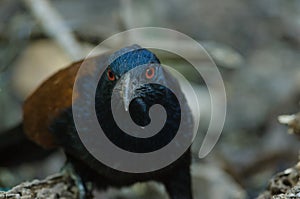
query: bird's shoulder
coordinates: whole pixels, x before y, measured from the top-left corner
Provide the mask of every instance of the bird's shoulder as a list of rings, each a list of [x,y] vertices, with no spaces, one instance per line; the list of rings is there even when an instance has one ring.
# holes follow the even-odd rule
[[[72,106],[72,97],[76,98],[76,92],[74,97],[73,94],[73,89],[77,74],[79,70],[83,63],[86,65],[92,66],[91,68],[95,67],[100,64],[101,65],[107,57],[107,54],[97,56],[93,57],[73,63],[65,68],[60,70],[54,74],[42,83],[25,101],[23,105],[23,122],[24,130],[28,138],[45,148],[49,148],[56,147],[55,139],[50,131],[49,133],[49,128],[56,117],[60,116],[61,113]],[[84,71],[88,73],[92,71]],[[87,76],[89,74],[83,74]]]

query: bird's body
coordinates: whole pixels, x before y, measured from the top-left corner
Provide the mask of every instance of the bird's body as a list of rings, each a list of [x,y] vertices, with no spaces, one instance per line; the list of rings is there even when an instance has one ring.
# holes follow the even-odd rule
[[[85,93],[73,92],[73,88],[76,75],[82,63],[83,62],[77,62],[55,74],[42,84],[24,103],[23,127],[26,134],[29,139],[45,148],[62,147],[68,158],[84,181],[92,181],[100,188],[105,188],[109,186],[114,186],[118,187],[130,185],[137,182],[141,182],[153,180],[164,183],[170,195],[171,199],[192,199],[191,189],[190,166],[190,149],[186,150],[181,157],[167,167],[154,171],[143,173],[136,173],[122,172],[106,166],[91,155],[81,142],[74,123],[72,105],[72,93],[75,100]],[[143,85],[137,88],[133,91],[130,86],[133,80],[128,83],[129,79],[122,80],[126,83],[125,87],[121,85],[122,94],[118,106],[120,113],[129,111],[133,121],[140,126],[145,126],[150,123],[149,112],[149,108],[154,104],[158,103],[165,107],[167,115],[166,128],[163,128],[161,133],[149,141],[149,139],[138,139],[123,133],[117,126],[113,120],[110,103],[113,90],[119,80],[130,70],[136,68],[140,65],[146,65],[134,74],[139,77],[130,77],[136,79],[145,77],[149,79],[166,80],[170,83],[173,88],[180,89],[176,80],[165,72],[161,67],[159,61],[154,54],[147,50],[136,46],[129,48],[128,52],[119,51],[112,55],[105,54],[85,60],[85,64],[96,67],[106,67],[97,87],[95,101],[95,107],[99,123],[110,139],[121,148],[132,152],[145,153],[153,151],[169,143],[171,139],[175,136],[181,117],[188,118],[185,124],[192,134],[193,124],[188,105],[185,103],[183,107],[178,107],[178,103],[169,90],[154,84]],[[91,70],[80,78],[88,78],[93,71]],[[179,99],[185,101],[183,94]]]

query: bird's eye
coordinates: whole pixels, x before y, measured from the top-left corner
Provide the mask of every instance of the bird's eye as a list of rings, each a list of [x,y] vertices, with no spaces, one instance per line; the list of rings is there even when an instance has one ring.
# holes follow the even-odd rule
[[[152,79],[154,77],[155,73],[155,69],[152,67],[150,68],[148,68],[145,73],[146,78],[148,79]]]
[[[111,70],[109,69],[108,68],[107,73],[108,78],[110,81],[114,81],[115,80],[115,76]]]

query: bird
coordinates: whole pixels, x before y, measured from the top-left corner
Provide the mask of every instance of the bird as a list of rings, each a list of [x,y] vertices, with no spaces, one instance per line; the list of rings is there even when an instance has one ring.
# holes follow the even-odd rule
[[[101,67],[103,72],[96,87],[95,96],[95,108],[97,119],[106,136],[119,148],[134,153],[147,153],[155,151],[169,144],[174,137],[180,125],[187,126],[187,134],[192,134],[193,124],[190,108],[176,78],[162,66],[157,56],[152,52],[135,44],[135,45],[125,47],[115,52],[102,54],[76,62],[54,74],[40,85],[23,103],[23,120],[21,124],[11,131],[0,135],[1,141],[3,136],[15,136],[19,143],[23,140],[24,146],[19,150],[25,153],[35,154],[31,151],[40,151],[38,157],[50,150],[57,148],[62,148],[66,155],[68,164],[72,165],[82,182],[92,182],[99,189],[104,190],[110,187],[119,187],[128,186],[138,182],[156,181],[163,184],[171,199],[193,199],[190,168],[191,162],[190,146],[176,160],[165,167],[154,171],[139,173],[124,172],[108,166],[97,160],[86,148],[80,139],[73,116],[74,112],[72,103],[87,91],[73,91],[76,80],[76,76],[83,64],[90,66],[91,70],[86,72],[86,76],[81,78],[88,79],[94,68]],[[149,138],[138,138],[123,132],[114,120],[111,106],[112,100],[116,100],[116,109],[121,116],[129,113],[133,122],[139,126],[144,127],[152,123],[148,112],[154,104],[159,104],[165,108],[166,114],[166,122],[160,132]],[[179,90],[179,95],[175,96],[171,89],[156,83],[139,83],[150,81],[155,82],[162,82],[171,88]],[[11,143],[0,145],[0,150],[5,151]],[[32,145],[27,150],[25,145]],[[114,93],[117,97],[112,99]],[[85,191],[87,186],[83,183]],[[88,198],[87,194],[82,198]],[[184,102],[179,105],[179,101]],[[184,124],[179,123],[184,120]]]

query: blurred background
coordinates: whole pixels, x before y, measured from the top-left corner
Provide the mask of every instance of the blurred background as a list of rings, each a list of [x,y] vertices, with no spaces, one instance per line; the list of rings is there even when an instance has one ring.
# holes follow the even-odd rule
[[[292,166],[298,162],[299,141],[287,133],[287,127],[279,123],[277,117],[283,114],[292,114],[298,112],[300,95],[300,0],[283,1],[277,0],[187,0],[183,1],[175,0],[117,0],[106,1],[92,0],[0,0],[0,132],[13,127],[22,120],[22,102],[41,82],[58,70],[77,60],[84,58],[92,48],[111,35],[134,27],[153,26],[173,29],[188,35],[203,44],[216,63],[225,83],[228,105],[225,127],[216,147],[205,159],[198,159],[199,141],[193,146],[194,160],[192,168],[195,198],[221,199],[239,199],[254,198],[267,187],[269,179],[276,173]],[[9,187],[25,180],[44,177],[59,170],[64,162],[64,156],[59,152],[41,161],[31,164],[24,163],[13,168],[0,168],[0,187]],[[162,186],[154,183],[147,183],[120,190],[113,189],[96,193],[99,198],[132,198],[164,198],[166,195]],[[210,110],[204,108],[210,105],[205,84],[190,72],[185,70],[187,76],[190,75],[203,100],[200,105],[204,110],[202,114],[205,124],[210,116]],[[173,66],[184,70],[183,63],[171,60]]]

